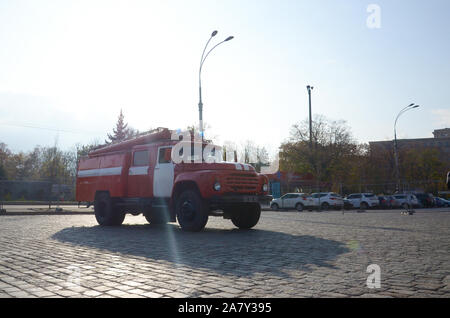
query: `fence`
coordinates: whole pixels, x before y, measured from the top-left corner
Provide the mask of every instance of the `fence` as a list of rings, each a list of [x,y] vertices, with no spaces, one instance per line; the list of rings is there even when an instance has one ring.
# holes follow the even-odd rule
[[[49,181],[18,180],[0,180],[0,201],[6,203],[9,201],[47,201],[45,202],[54,201],[75,201],[75,188],[74,184],[56,184]]]

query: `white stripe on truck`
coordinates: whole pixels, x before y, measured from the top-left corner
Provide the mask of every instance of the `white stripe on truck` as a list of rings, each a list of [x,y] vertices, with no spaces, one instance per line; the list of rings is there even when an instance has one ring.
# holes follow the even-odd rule
[[[78,177],[85,177],[104,176],[108,176],[121,175],[122,171],[122,167],[115,167],[111,168],[106,168],[96,169],[82,170],[78,171]]]
[[[148,174],[148,170],[149,166],[141,166],[137,167],[130,167],[129,170],[129,175],[131,176],[142,175],[146,175]]]

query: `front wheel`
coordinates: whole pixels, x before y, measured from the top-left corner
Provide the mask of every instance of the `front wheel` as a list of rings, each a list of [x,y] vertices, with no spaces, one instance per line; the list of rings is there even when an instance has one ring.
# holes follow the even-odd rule
[[[279,208],[278,204],[275,203],[271,205],[271,209],[274,211],[278,211],[279,209]]]
[[[197,191],[193,190],[184,190],[181,194],[176,201],[175,210],[177,218],[182,230],[195,232],[200,231],[206,226],[208,219],[208,211],[207,206],[205,202]]]
[[[249,204],[234,208],[232,212],[231,220],[233,224],[237,227],[241,229],[249,229],[253,227],[258,223],[260,216],[261,212],[261,208],[259,204]]]

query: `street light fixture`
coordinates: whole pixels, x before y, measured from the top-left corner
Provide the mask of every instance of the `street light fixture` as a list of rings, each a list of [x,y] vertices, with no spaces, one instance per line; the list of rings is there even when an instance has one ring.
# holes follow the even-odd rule
[[[214,30],[212,33],[204,48],[201,58],[199,72],[199,105],[198,103],[199,111],[199,126],[200,134],[202,138],[202,142],[204,137],[203,124],[203,108],[202,97],[201,78],[201,74],[204,62],[212,51],[218,46],[223,43],[231,40],[235,37],[231,36],[227,37],[226,39],[220,42],[214,46],[204,55],[211,40],[211,39],[217,35],[218,31]]]
[[[397,193],[399,191],[400,181],[399,169],[398,156],[398,149],[396,133],[396,128],[397,122],[400,116],[404,113],[408,111],[419,107],[419,105],[414,105],[416,104],[412,103],[401,110],[397,116],[395,120],[394,127],[394,154],[395,164],[396,184],[396,189]]]

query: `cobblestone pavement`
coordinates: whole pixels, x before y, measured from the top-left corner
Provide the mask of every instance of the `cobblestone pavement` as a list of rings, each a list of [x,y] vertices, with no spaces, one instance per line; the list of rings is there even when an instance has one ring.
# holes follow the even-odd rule
[[[112,228],[98,227],[93,215],[0,216],[0,297],[341,297],[450,297],[450,208],[439,210],[422,210],[413,215],[401,215],[400,211],[336,212],[264,212],[259,224],[251,231],[242,231],[235,228],[229,220],[211,217],[206,229],[199,233],[182,232],[177,225],[157,226],[148,225],[142,216],[127,216],[124,226]],[[381,272],[381,288],[367,288],[367,267],[371,264],[379,265]]]

